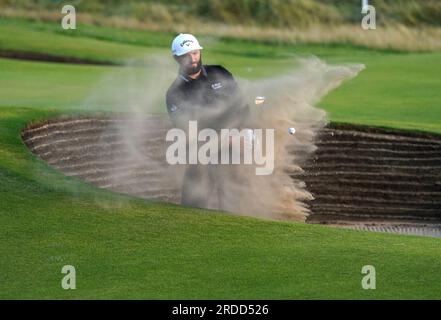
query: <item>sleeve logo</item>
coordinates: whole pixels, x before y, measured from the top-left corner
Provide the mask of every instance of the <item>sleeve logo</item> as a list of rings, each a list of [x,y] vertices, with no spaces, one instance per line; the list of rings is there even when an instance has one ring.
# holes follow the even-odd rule
[[[170,112],[176,112],[179,108],[179,107],[173,104],[172,104],[170,108]]]

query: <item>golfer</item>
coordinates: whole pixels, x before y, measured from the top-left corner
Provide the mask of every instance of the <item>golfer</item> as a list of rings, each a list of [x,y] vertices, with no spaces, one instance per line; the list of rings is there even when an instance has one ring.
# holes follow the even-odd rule
[[[168,90],[166,96],[166,103],[169,116],[175,127],[188,132],[188,121],[197,121],[199,130],[210,128],[219,132],[221,129],[244,128],[249,114],[249,108],[232,74],[222,66],[216,65],[202,65],[202,48],[196,38],[190,34],[180,34],[173,41],[171,47],[173,56],[179,66],[179,74]],[[225,196],[227,186],[223,183],[229,170],[224,167],[228,165],[198,165],[188,165],[185,174],[182,189],[182,204],[195,207],[206,208],[211,195],[215,192],[218,197],[218,208],[222,210],[228,210],[228,201]]]

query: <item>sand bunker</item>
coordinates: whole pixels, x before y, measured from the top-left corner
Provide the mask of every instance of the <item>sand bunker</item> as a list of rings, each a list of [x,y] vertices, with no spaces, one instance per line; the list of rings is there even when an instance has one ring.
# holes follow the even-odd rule
[[[316,142],[317,150],[306,159],[299,170],[289,173],[296,184],[301,184],[314,197],[303,202],[310,212],[306,222],[339,225],[386,225],[390,224],[407,226],[426,224],[434,225],[441,223],[441,136],[343,125],[329,125],[320,131]],[[164,165],[166,144],[163,139],[170,125],[167,118],[162,116],[152,116],[144,119],[132,120],[124,118],[94,117],[71,119],[61,119],[35,125],[23,131],[23,140],[31,150],[50,165],[69,176],[79,178],[99,187],[144,198],[176,203],[180,202],[180,185],[183,167]],[[132,128],[138,126],[129,146],[121,133],[122,128]],[[295,215],[279,214],[275,219],[295,219]],[[301,157],[302,149],[291,150],[287,149],[291,153]],[[130,146],[136,146],[136,150],[130,150]]]

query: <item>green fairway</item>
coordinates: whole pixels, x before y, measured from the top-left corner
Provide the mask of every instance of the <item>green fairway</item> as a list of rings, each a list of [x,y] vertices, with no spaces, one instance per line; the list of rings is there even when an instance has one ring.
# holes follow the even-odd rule
[[[95,91],[110,83],[116,88],[126,85],[127,79],[153,79],[150,75],[157,68],[147,57],[152,54],[168,57],[170,35],[137,31],[127,40],[130,31],[113,32],[110,28],[96,27],[82,31],[77,35],[66,35],[49,23],[31,24],[5,20],[0,23],[0,49],[42,53],[120,63],[132,57],[143,64],[135,66],[95,66],[0,59],[0,266],[0,298],[62,298],[73,299],[132,298],[209,299],[376,298],[409,299],[440,298],[441,239],[353,231],[306,224],[263,220],[142,200],[112,193],[65,176],[48,166],[29,151],[21,140],[20,132],[28,123],[72,112],[101,111],[124,111],[126,106],[106,95],[94,96]],[[315,54],[330,63],[365,63],[367,68],[358,77],[346,83],[323,100],[319,105],[329,112],[332,121],[441,132],[441,53],[413,54],[377,51],[343,46],[272,46],[254,43],[213,40],[213,52],[207,42],[204,53],[205,63],[223,64],[240,78],[253,79],[280,74],[296,66],[293,56]],[[375,265],[377,274],[377,290],[363,290],[361,269],[364,265]],[[77,290],[61,289],[63,265],[74,265],[77,272]],[[158,77],[158,97],[162,97],[162,81],[177,73],[172,60],[163,76]],[[148,112],[165,112],[165,106],[159,102]]]
[[[395,55],[366,57],[362,62],[366,64],[366,69],[356,78],[350,81],[330,94],[321,104],[330,114],[330,120],[399,128],[424,130],[436,132],[441,132],[441,76],[441,52],[431,54],[417,54]]]
[[[124,59],[133,58],[142,58],[142,56],[155,51],[154,49],[141,48],[137,46],[128,45],[82,37],[73,38],[51,32],[37,31],[33,24],[26,27],[21,24],[9,23],[7,19],[0,23],[0,49],[5,50],[12,51],[36,53],[43,53],[55,56],[66,56],[94,60],[98,62],[109,62],[122,63]]]

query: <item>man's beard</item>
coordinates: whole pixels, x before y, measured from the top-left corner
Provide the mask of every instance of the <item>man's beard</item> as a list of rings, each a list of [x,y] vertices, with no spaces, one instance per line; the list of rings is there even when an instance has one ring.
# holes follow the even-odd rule
[[[197,65],[193,67],[192,65],[188,66],[183,66],[181,65],[180,69],[180,73],[184,75],[192,75],[197,73],[201,70],[202,66],[202,57],[197,64]]]

